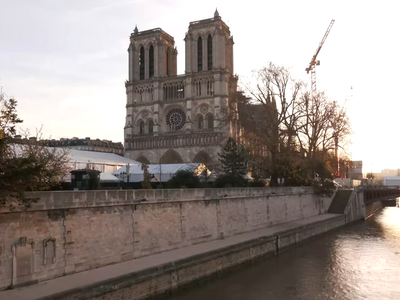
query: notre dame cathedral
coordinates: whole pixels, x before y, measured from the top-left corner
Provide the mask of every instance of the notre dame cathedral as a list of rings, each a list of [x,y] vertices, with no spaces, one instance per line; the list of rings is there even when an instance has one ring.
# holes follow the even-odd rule
[[[125,82],[127,96],[126,113],[126,121],[124,129],[125,156],[143,163],[187,163],[192,162],[213,164],[218,162],[218,155],[229,136],[237,140],[239,136],[239,132],[232,101],[237,89],[237,78],[234,74],[233,63],[233,39],[228,26],[224,23],[216,10],[213,18],[191,22],[185,37],[185,75],[177,75],[177,50],[175,46],[174,38],[159,28],[139,32],[136,26],[130,37],[129,54],[129,80]]]

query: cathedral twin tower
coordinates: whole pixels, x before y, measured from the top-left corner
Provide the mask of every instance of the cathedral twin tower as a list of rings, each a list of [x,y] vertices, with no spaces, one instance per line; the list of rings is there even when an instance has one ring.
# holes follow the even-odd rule
[[[177,75],[177,54],[174,38],[159,28],[139,32],[136,27],[130,38],[129,53],[129,80],[125,82],[127,96],[126,121],[124,130],[125,146],[125,156],[143,163],[182,163],[197,162],[210,164],[219,162],[217,156],[229,136],[238,138],[238,129],[236,125],[232,99],[237,87],[237,78],[233,72],[233,40],[229,28],[221,19],[216,10],[213,18],[191,22],[185,37],[185,75]]]

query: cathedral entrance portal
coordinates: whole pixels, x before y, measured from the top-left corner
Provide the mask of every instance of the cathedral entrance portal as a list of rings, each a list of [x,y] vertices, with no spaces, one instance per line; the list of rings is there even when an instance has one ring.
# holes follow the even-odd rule
[[[135,160],[143,164],[150,164],[150,162],[146,157],[142,155],[143,156],[141,156],[137,159]]]
[[[209,154],[205,151],[200,151],[194,158],[192,162],[195,163],[201,163],[207,166],[208,169],[212,170],[214,166],[215,162],[214,162]]]
[[[163,164],[172,164],[183,163],[183,161],[179,153],[176,151],[172,149],[167,150],[160,159],[160,163]]]

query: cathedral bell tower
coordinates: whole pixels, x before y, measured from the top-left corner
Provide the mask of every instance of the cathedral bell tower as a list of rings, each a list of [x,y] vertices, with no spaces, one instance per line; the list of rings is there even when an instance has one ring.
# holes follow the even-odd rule
[[[125,82],[127,98],[124,133],[125,143],[125,156],[143,163],[161,164],[182,163],[196,163],[219,164],[218,156],[228,137],[238,137],[235,118],[231,118],[233,99],[237,84],[237,77],[233,75],[233,40],[229,28],[221,19],[217,10],[212,18],[191,22],[185,37],[186,52],[185,61],[185,74],[177,75],[177,54],[174,38],[159,28],[143,31],[139,31],[136,27],[130,37],[129,52],[129,79]]]
[[[129,81],[142,80],[150,79],[154,77],[175,76],[177,73],[177,52],[175,48],[175,43],[174,38],[159,28],[140,32],[136,26],[130,38],[130,44],[128,49],[129,55]]]
[[[190,22],[188,30],[185,37],[185,70],[186,76],[190,77],[194,86],[194,98],[204,97],[201,92],[213,95],[213,108],[214,118],[219,121],[215,125],[228,136],[233,138],[238,141],[239,139],[239,128],[237,120],[237,107],[233,100],[235,94],[237,90],[237,84],[238,78],[234,74],[234,69],[233,48],[234,42],[228,26],[221,18],[216,8],[213,18]],[[212,92],[208,93],[209,80],[205,80],[207,77],[212,79]],[[226,122],[229,118],[230,122]],[[198,85],[200,89],[200,94],[199,92]]]
[[[145,105],[157,101],[162,97],[158,82],[159,78],[176,76],[177,72],[177,53],[174,38],[159,28],[139,32],[137,25],[130,37],[130,42],[128,50],[129,56],[129,80],[125,82],[127,98],[127,111],[124,131],[125,139],[131,140],[134,135],[141,134],[146,131],[152,133],[157,132],[156,120],[151,116],[143,123],[137,121],[137,117],[142,113],[138,110]],[[156,117],[157,113],[153,106],[151,114]],[[147,110],[144,114],[150,115]]]
[[[233,65],[233,47],[234,43],[229,28],[222,20],[217,10],[214,12],[214,18],[191,22],[185,38],[185,46],[186,50],[185,57],[185,69],[187,74],[209,70],[224,70],[231,74],[234,74]]]

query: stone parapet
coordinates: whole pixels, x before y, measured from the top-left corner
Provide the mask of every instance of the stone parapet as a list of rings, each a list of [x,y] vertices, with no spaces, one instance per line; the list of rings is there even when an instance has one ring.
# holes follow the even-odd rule
[[[223,133],[219,132],[214,132],[211,130],[198,131],[192,130],[187,133],[177,132],[171,132],[171,135],[167,135],[170,133],[166,133],[161,137],[155,135],[155,133],[143,135],[136,135],[126,139],[127,146],[125,150],[136,150],[166,148],[173,148],[201,146],[205,146],[220,145],[222,142],[224,137]]]
[[[241,188],[199,189],[154,189],[140,190],[136,189],[130,190],[98,190],[88,191],[62,191],[30,192],[25,195],[29,198],[38,199],[38,203],[33,203],[31,207],[27,211],[76,208],[99,207],[105,206],[124,205],[153,202],[189,201],[204,200],[216,200],[226,198],[271,197],[275,197],[285,195],[309,195],[313,194],[313,187],[276,187],[274,188]],[[5,209],[0,212],[7,212]]]

